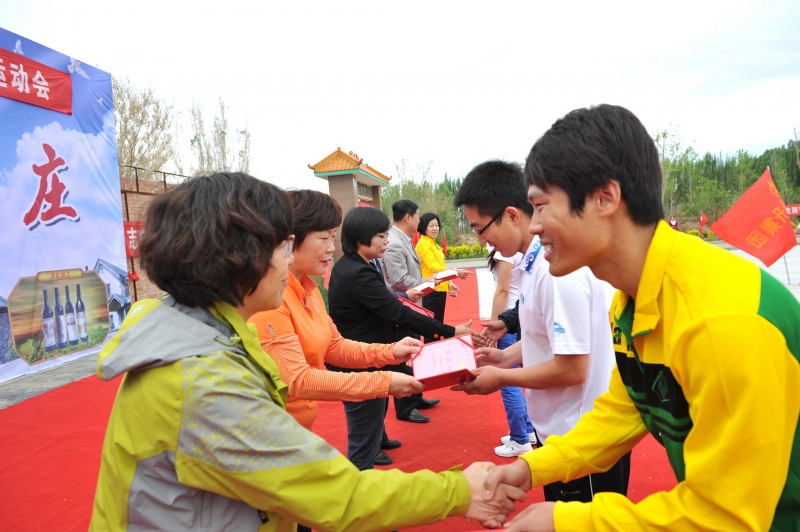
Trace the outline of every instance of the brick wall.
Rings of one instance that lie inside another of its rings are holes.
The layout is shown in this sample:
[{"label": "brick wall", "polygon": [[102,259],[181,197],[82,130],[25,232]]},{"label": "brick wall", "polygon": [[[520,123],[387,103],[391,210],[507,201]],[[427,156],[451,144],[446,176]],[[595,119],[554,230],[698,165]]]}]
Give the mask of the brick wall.
[{"label": "brick wall", "polygon": [[[147,210],[151,202],[156,196],[164,191],[164,182],[139,180],[139,192],[136,192],[136,183],[134,179],[128,178],[121,178],[121,195],[124,221],[145,221]],[[130,293],[132,302],[141,299],[160,297],[164,292],[151,281],[140,267],[140,257],[127,258],[128,271],[138,273],[139,281],[131,281]]]}]

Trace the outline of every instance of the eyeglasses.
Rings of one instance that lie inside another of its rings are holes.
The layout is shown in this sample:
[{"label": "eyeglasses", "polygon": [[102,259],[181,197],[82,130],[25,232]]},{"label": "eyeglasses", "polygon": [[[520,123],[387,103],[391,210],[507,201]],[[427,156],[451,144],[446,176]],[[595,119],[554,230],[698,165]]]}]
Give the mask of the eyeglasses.
[{"label": "eyeglasses", "polygon": [[377,237],[378,237],[385,241],[386,241],[389,239],[389,235],[387,231],[386,233],[379,233],[374,236]]},{"label": "eyeglasses", "polygon": [[295,238],[295,234],[294,236],[293,234],[288,236],[284,244],[284,251],[286,256],[288,256],[292,254],[294,248]]},{"label": "eyeglasses", "polygon": [[501,218],[505,211],[505,209],[504,209],[482,228],[481,229],[477,229],[473,228],[472,231],[478,236],[480,236],[488,229],[490,225],[496,221]]}]

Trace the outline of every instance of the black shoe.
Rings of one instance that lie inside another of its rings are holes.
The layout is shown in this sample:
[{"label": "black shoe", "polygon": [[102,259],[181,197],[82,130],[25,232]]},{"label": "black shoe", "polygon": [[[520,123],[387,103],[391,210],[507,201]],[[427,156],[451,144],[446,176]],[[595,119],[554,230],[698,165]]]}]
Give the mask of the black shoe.
[{"label": "black shoe", "polygon": [[415,408],[409,413],[408,417],[402,418],[398,417],[399,420],[412,422],[415,423],[426,423],[430,421],[429,417],[423,415]]},{"label": "black shoe", "polygon": [[381,443],[380,448],[385,450],[389,450],[398,448],[402,445],[400,441],[398,440],[386,440]]},{"label": "black shoe", "polygon": [[393,462],[392,458],[380,450],[374,461],[374,465],[381,465],[379,466],[391,465]]},{"label": "black shoe", "polygon": [[432,408],[440,403],[440,399],[426,399],[423,397],[421,397],[418,402],[418,409],[427,409]]}]

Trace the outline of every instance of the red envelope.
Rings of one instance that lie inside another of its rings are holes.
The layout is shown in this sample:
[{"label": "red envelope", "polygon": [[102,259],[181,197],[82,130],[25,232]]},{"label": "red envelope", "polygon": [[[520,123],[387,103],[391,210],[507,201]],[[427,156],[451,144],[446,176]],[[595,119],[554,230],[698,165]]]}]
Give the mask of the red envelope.
[{"label": "red envelope", "polygon": [[425,384],[425,390],[430,390],[459,385],[473,380],[478,377],[469,370],[477,368],[473,349],[472,336],[468,334],[424,345],[420,351],[413,359],[413,372],[416,379]]},{"label": "red envelope", "polygon": [[399,295],[397,297],[400,302],[405,306],[414,310],[414,311],[432,318],[434,317],[434,312],[424,308]]}]

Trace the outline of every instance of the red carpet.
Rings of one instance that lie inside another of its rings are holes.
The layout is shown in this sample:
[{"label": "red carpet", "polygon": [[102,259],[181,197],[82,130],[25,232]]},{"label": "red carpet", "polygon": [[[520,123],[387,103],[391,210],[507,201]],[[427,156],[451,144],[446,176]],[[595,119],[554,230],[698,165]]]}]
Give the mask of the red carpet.
[{"label": "red carpet", "polygon": [[[106,384],[95,377],[89,377],[0,411],[0,433],[3,437],[0,455],[0,531],[84,531],[88,528],[95,488],[103,437],[108,417],[120,378]],[[476,460],[507,464],[513,460],[496,457],[491,450],[508,431],[500,395],[469,396],[444,389],[431,392],[428,396],[443,399],[438,407],[424,412],[433,419],[429,424],[420,425],[396,421],[391,407],[386,419],[387,431],[390,437],[403,441],[403,447],[388,452],[395,461],[394,466],[408,472],[424,468],[445,470],[459,463],[468,464]],[[636,502],[654,492],[672,488],[676,484],[662,447],[649,436],[634,450],[629,497]],[[346,454],[346,427],[341,403],[321,403],[315,431]],[[475,277],[458,282],[462,292],[458,298],[448,298],[446,318],[447,323],[458,324],[478,315],[477,288]],[[453,517],[435,525],[413,529],[429,531],[459,531],[480,528],[459,517]],[[529,492],[529,502],[542,501],[541,489]]]}]

